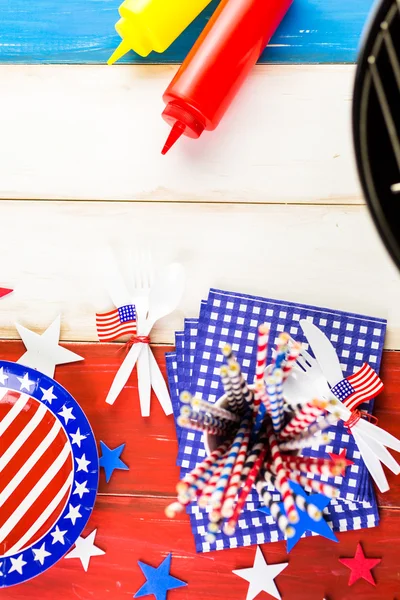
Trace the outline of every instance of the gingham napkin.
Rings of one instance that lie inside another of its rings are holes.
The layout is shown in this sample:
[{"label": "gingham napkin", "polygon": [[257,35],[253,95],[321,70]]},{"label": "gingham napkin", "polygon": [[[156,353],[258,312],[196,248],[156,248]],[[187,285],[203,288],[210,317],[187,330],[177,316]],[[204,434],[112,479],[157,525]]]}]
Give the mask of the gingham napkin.
[{"label": "gingham napkin", "polygon": [[[211,290],[207,301],[202,301],[199,319],[186,319],[184,332],[178,332],[176,338],[176,352],[166,357],[175,418],[179,415],[179,393],[185,389],[212,402],[216,401],[223,393],[218,373],[222,360],[220,349],[227,342],[231,343],[247,379],[251,381],[254,375],[257,329],[259,324],[266,322],[270,328],[270,339],[275,341],[281,331],[287,331],[292,337],[308,346],[299,325],[299,320],[305,318],[312,320],[333,342],[340,358],[344,376],[351,374],[366,361],[379,372],[386,326],[386,320],[333,310],[250,296],[218,290]],[[339,453],[343,447],[347,449],[347,457],[356,463],[346,469],[346,477],[337,477],[334,482],[340,490],[340,499],[333,501],[326,510],[327,518],[334,530],[339,531],[375,526],[379,520],[376,502],[370,478],[353,439],[342,425],[329,429],[332,443],[320,449],[311,449],[309,455],[328,458],[327,452]],[[203,542],[204,512],[194,505],[190,506],[191,521],[198,551],[203,551],[273,541],[281,535],[271,518],[255,511],[261,505],[254,489],[248,500],[238,528],[242,532],[230,538],[221,534],[214,545]],[[183,475],[205,457],[205,451],[201,434],[177,428],[179,447],[178,461]],[[270,343],[270,354],[274,344]],[[371,411],[371,403],[367,408]]]}]

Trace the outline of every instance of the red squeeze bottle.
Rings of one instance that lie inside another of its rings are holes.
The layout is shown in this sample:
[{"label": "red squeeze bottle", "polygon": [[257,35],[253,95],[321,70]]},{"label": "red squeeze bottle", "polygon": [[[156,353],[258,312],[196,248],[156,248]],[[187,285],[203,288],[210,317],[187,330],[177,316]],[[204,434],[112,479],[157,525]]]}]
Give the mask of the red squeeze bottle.
[{"label": "red squeeze bottle", "polygon": [[251,69],[255,64],[289,8],[293,0],[222,0],[200,36],[163,95],[163,99],[166,104],[162,117],[171,125],[172,129],[162,151],[164,155],[183,134],[192,138],[198,138],[204,130],[214,130],[219,123]]}]

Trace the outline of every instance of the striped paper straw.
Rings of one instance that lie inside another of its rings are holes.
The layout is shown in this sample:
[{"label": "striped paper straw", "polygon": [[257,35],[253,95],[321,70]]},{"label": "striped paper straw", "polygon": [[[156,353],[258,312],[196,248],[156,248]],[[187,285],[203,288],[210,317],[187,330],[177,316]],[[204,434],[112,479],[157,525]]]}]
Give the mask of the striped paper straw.
[{"label": "striped paper straw", "polygon": [[254,464],[259,457],[262,451],[266,448],[267,440],[267,435],[264,430],[259,436],[259,440],[252,448],[244,464],[241,475],[241,480],[245,481],[247,477],[254,465]]},{"label": "striped paper straw", "polygon": [[220,369],[220,375],[221,381],[223,385],[229,409],[229,410],[235,414],[237,411],[237,406],[236,399],[233,393],[231,378],[230,379],[228,367],[224,365]]},{"label": "striped paper straw", "polygon": [[224,418],[216,416],[202,410],[198,412],[191,406],[185,405],[181,407],[180,412],[181,416],[187,419],[190,419],[196,422],[204,423],[205,425],[219,428],[227,433],[232,427],[233,423],[230,419],[229,421]]},{"label": "striped paper straw", "polygon": [[165,514],[169,519],[175,518],[177,514],[182,513],[185,508],[185,504],[184,504],[178,500],[179,501],[175,501],[169,505],[165,508]]},{"label": "striped paper straw", "polygon": [[235,463],[237,458],[244,438],[247,432],[249,432],[250,420],[246,416],[243,420],[241,425],[229,450],[228,454],[226,458],[223,471],[214,491],[211,498],[211,504],[214,509],[220,509],[225,492]]},{"label": "striped paper straw", "polygon": [[184,417],[180,416],[177,420],[178,425],[183,428],[190,429],[197,431],[205,432],[211,435],[224,436],[227,432],[225,428],[223,429],[219,427],[206,425],[200,421],[196,421],[190,420]]},{"label": "striped paper straw", "polygon": [[[307,501],[307,498],[306,498],[300,494],[293,493],[293,495],[296,506],[301,510],[309,515],[313,520],[318,521],[322,518],[322,514],[318,507],[312,503]],[[277,477],[264,469],[262,475],[262,479],[269,484],[270,484],[277,488]],[[291,477],[291,475],[289,472],[289,478],[294,481]]]},{"label": "striped paper straw", "polygon": [[286,357],[288,343],[290,339],[289,334],[283,332],[279,335],[277,343],[276,351],[275,355],[272,360],[273,367],[272,372],[277,368],[282,368]]},{"label": "striped paper straw", "polygon": [[240,417],[232,412],[221,407],[201,399],[197,398],[192,398],[191,404],[194,410],[203,410],[215,416],[229,421],[238,422],[240,421]]},{"label": "striped paper straw", "polygon": [[297,523],[299,519],[295,504],[293,495],[286,473],[286,466],[283,462],[275,435],[269,422],[267,425],[267,433],[272,459],[272,464],[275,470],[277,478],[277,485],[282,497],[286,513],[290,523]]},{"label": "striped paper straw", "polygon": [[330,438],[328,434],[318,433],[320,434],[307,436],[291,439],[285,442],[279,444],[280,451],[290,451],[299,450],[311,447],[317,444],[320,446],[324,446],[330,442]]},{"label": "striped paper straw", "polygon": [[230,344],[225,344],[222,348],[222,353],[225,359],[227,364],[229,367],[237,363],[236,358],[233,352],[232,347]]},{"label": "striped paper straw", "polygon": [[250,436],[250,429],[249,427],[243,438],[242,443],[229,480],[229,484],[226,491],[221,509],[221,515],[225,518],[230,518],[233,513],[233,506],[241,481],[241,476],[246,458]]},{"label": "striped paper straw", "polygon": [[299,434],[319,417],[324,414],[327,401],[314,400],[311,401],[303,405],[301,410],[297,412],[291,421],[284,427],[280,433],[280,439],[291,438]]},{"label": "striped paper straw", "polygon": [[277,395],[276,388],[276,380],[274,376],[268,376],[266,383],[266,390],[268,398],[270,408],[271,416],[273,427],[276,432],[279,432],[281,428],[281,421],[280,408]]},{"label": "striped paper straw", "polygon": [[231,380],[232,388],[232,392],[235,399],[236,405],[235,413],[244,413],[246,406],[246,401],[243,395],[242,390],[242,377],[240,367],[237,363],[231,365],[228,369],[229,376]]},{"label": "striped paper straw", "polygon": [[224,524],[224,533],[228,535],[234,535],[239,517],[249,493],[250,493],[251,489],[259,475],[259,473],[264,461],[267,448],[266,446],[260,454],[249,473],[245,482],[240,491],[239,495],[232,517]]},{"label": "striped paper straw", "polygon": [[[300,437],[307,437],[314,434],[322,432],[329,427],[336,424],[340,417],[340,413],[334,412],[323,416],[323,417],[311,424],[309,426],[306,431],[302,433]],[[332,404],[331,400],[328,404]],[[336,405],[336,402],[332,403]]]},{"label": "striped paper straw", "polygon": [[264,374],[266,366],[267,350],[268,346],[269,330],[268,326],[265,324],[261,324],[258,329],[257,352],[256,365],[255,380],[254,382],[255,384],[264,382]]},{"label": "striped paper straw", "polygon": [[256,485],[257,492],[258,492],[264,504],[269,510],[273,518],[276,522],[279,528],[283,534],[290,538],[295,534],[295,530],[293,526],[290,525],[286,516],[281,510],[279,503],[273,500],[273,498],[265,482],[266,481],[259,480]]},{"label": "striped paper straw", "polygon": [[345,467],[345,461],[341,460],[332,461],[323,459],[317,459],[305,457],[285,456],[283,458],[284,465],[287,470],[296,470],[305,473],[311,473],[321,475],[326,475],[332,477],[338,475],[340,475]]},{"label": "striped paper straw", "polygon": [[205,472],[198,477],[196,481],[191,484],[186,493],[186,497],[189,497],[191,500],[201,493],[204,488],[214,475],[218,469],[220,465],[224,464],[225,453],[222,457],[213,462]]},{"label": "striped paper straw", "polygon": [[284,420],[284,409],[283,386],[283,371],[280,369],[275,369],[274,374],[276,385],[275,392],[276,390],[276,397],[280,420],[279,430],[282,428]]},{"label": "striped paper straw", "polygon": [[211,496],[220,477],[222,473],[224,466],[224,459],[222,458],[219,463],[215,471],[209,480],[207,484],[203,489],[198,499],[198,504],[201,508],[205,508],[210,502]]},{"label": "striped paper straw", "polygon": [[289,347],[289,351],[286,357],[285,363],[282,365],[283,377],[284,382],[289,375],[300,353],[302,346],[302,344],[298,342],[293,342]]},{"label": "striped paper straw", "polygon": [[299,484],[304,488],[308,487],[312,489],[314,492],[322,494],[330,498],[337,498],[340,494],[339,490],[335,487],[330,485],[323,482],[312,479],[308,479],[306,476],[292,471],[289,474],[289,478],[293,481]]},{"label": "striped paper straw", "polygon": [[185,475],[184,479],[179,481],[176,487],[178,494],[186,492],[189,487],[216,461],[226,452],[229,446],[229,441],[225,441],[224,443],[219,446],[207,457],[189,473]]}]

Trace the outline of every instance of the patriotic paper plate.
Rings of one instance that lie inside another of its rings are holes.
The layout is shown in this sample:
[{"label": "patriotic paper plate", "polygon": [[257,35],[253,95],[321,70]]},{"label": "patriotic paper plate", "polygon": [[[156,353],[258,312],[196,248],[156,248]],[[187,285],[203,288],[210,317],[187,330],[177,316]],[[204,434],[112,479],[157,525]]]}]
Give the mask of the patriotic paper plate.
[{"label": "patriotic paper plate", "polygon": [[83,530],[91,514],[97,494],[99,465],[96,443],[87,418],[78,404],[68,392],[54,380],[34,370],[15,363],[0,361],[0,588],[19,584],[40,574],[52,566],[66,554]]}]

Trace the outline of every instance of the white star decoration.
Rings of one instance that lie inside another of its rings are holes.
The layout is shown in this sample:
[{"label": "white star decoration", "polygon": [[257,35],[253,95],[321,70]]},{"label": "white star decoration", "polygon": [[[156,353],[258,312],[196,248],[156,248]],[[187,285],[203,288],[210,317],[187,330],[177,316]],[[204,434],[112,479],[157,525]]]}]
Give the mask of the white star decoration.
[{"label": "white star decoration", "polygon": [[75,417],[72,412],[72,407],[68,408],[67,409],[66,405],[63,405],[62,409],[58,414],[58,415],[62,416],[65,422],[65,424],[68,424],[69,420],[75,420]]},{"label": "white star decoration", "polygon": [[35,382],[29,380],[29,377],[27,372],[22,378],[18,377],[17,378],[19,381],[21,385],[20,386],[20,390],[27,390],[29,393],[30,391],[30,387],[34,385]]},{"label": "white star decoration", "polygon": [[65,545],[65,542],[64,537],[67,532],[67,530],[62,531],[60,530],[58,525],[57,524],[55,531],[50,533],[53,537],[53,541],[52,544],[56,544],[54,543],[59,542],[64,545]]},{"label": "white star decoration", "polygon": [[78,428],[75,434],[70,434],[72,444],[77,444],[80,449],[81,445],[81,441],[88,438],[87,437],[86,435],[81,435],[80,430],[80,428]]},{"label": "white star decoration", "polygon": [[46,330],[42,335],[38,334],[16,323],[16,327],[26,348],[26,352],[19,358],[17,362],[26,366],[31,367],[53,378],[56,365],[64,364],[83,360],[83,357],[59,345],[60,329],[60,315],[55,320]]},{"label": "white star decoration", "polygon": [[69,505],[69,511],[67,515],[65,517],[66,519],[70,519],[73,525],[75,525],[77,519],[82,517],[82,516],[79,511],[81,505],[74,507],[70,504]]},{"label": "white star decoration", "polygon": [[2,366],[0,369],[0,381],[1,385],[5,385],[5,383],[8,378],[8,376],[4,374],[4,369]]},{"label": "white star decoration", "polygon": [[66,559],[75,558],[79,558],[85,571],[89,570],[88,569],[91,557],[96,556],[104,555],[106,553],[96,546],[94,544],[95,537],[97,532],[97,529],[92,532],[85,538],[79,537],[78,538],[75,543],[75,547],[70,553],[65,556]]},{"label": "white star decoration", "polygon": [[35,561],[39,561],[42,566],[44,563],[45,558],[51,556],[51,553],[46,551],[45,547],[45,543],[43,543],[41,547],[38,549],[32,548],[32,550],[34,554],[34,559]]},{"label": "white star decoration", "polygon": [[73,493],[73,495],[78,494],[81,500],[85,493],[89,493],[89,491],[86,486],[87,482],[86,480],[85,482],[81,483],[76,482],[76,487]]},{"label": "white star decoration", "polygon": [[282,600],[274,581],[274,580],[288,565],[288,563],[284,563],[272,565],[268,565],[261,551],[260,547],[257,547],[254,563],[253,567],[243,569],[235,570],[232,572],[250,583],[247,594],[246,600],[254,600],[261,591],[265,591],[278,600]]},{"label": "white star decoration", "polygon": [[8,573],[13,573],[11,572],[17,571],[21,576],[22,574],[23,568],[27,563],[27,562],[23,560],[23,554],[22,554],[16,559],[10,556],[10,558],[12,565],[9,570]]},{"label": "white star decoration", "polygon": [[43,394],[42,397],[42,401],[46,401],[50,404],[53,402],[51,401],[58,398],[53,394],[54,386],[52,386],[48,389],[40,388]]},{"label": "white star decoration", "polygon": [[92,462],[87,460],[86,461],[86,457],[84,453],[81,458],[76,457],[75,459],[78,465],[77,472],[82,471],[88,472],[88,465]]}]

